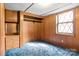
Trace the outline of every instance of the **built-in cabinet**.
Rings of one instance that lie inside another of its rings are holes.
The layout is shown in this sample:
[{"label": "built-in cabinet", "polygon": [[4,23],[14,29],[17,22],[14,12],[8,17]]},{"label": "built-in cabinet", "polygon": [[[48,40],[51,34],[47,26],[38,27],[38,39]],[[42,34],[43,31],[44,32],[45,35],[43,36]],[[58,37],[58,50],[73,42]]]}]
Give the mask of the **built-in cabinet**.
[{"label": "built-in cabinet", "polygon": [[24,12],[16,11],[9,10],[5,10],[6,14],[5,12],[6,17],[5,24],[5,30],[6,34],[5,32],[6,38],[4,39],[6,39],[5,43],[6,41],[6,50],[14,48],[18,48],[23,46],[23,44],[30,41],[34,41],[40,39],[40,28],[41,30],[40,25],[42,22],[41,23],[42,18],[40,18],[32,14],[28,14]]},{"label": "built-in cabinet", "polygon": [[5,16],[6,14],[5,19],[6,17],[5,24],[5,34],[8,35],[18,35],[19,33],[19,25],[18,12],[17,11],[5,10]]},{"label": "built-in cabinet", "polygon": [[14,48],[19,48],[19,35],[9,35],[11,36],[7,35],[6,38],[6,50],[8,50]]},{"label": "built-in cabinet", "polygon": [[5,39],[6,45],[5,43],[6,50],[8,50],[14,48],[19,48],[19,25],[18,12],[17,11],[5,10],[5,16],[6,14],[5,19],[6,19],[5,22]]}]

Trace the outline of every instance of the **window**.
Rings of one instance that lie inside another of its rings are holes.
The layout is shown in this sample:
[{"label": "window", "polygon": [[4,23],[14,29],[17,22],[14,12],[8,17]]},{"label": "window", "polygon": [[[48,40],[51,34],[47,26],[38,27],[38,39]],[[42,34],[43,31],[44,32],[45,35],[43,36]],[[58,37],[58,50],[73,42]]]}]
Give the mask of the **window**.
[{"label": "window", "polygon": [[73,34],[73,11],[67,11],[69,12],[65,12],[57,15],[56,18],[56,33],[63,34]]}]

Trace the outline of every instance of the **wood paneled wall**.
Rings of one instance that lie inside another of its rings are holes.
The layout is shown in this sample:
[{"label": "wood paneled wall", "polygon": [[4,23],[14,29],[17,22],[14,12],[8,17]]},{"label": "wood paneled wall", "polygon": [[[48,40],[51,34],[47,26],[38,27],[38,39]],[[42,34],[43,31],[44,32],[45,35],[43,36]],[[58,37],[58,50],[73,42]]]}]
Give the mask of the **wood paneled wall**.
[{"label": "wood paneled wall", "polygon": [[43,27],[42,31],[45,32],[41,35],[45,35],[41,37],[44,39],[49,39],[50,36],[50,40],[55,33],[55,29],[56,31],[55,26],[55,15],[53,15],[51,16],[45,17],[42,22],[43,22],[43,24],[42,29]]},{"label": "wood paneled wall", "polygon": [[5,8],[4,10],[4,4],[1,4],[0,2],[0,55],[4,55],[5,53],[5,10],[4,12]]},{"label": "wood paneled wall", "polygon": [[[19,23],[20,27],[19,28],[20,32],[19,30],[20,34],[16,35],[6,35],[6,50],[13,48],[16,48],[20,46],[20,47],[24,45],[23,44],[30,41],[34,41],[40,39],[40,35],[41,31],[40,28],[41,30],[40,26],[41,28],[40,24],[42,23],[28,21],[24,21],[24,15],[29,16],[33,16],[37,17],[39,16],[29,13],[27,13],[19,11],[20,12],[10,10],[6,10],[6,22],[17,22],[19,19],[20,23],[19,21],[20,25]],[[15,28],[12,27],[13,32]],[[27,19],[29,20],[28,17]],[[12,43],[7,43],[10,42]],[[41,18],[40,16],[39,18]],[[14,46],[13,44],[14,42]],[[17,13],[18,13],[18,14],[17,15]],[[34,20],[35,20],[35,19],[34,18]],[[10,28],[11,28],[11,27],[10,26]],[[8,27],[8,29],[9,29],[9,28]],[[12,38],[11,39],[11,37],[12,37]]]},{"label": "wood paneled wall", "polygon": [[[40,24],[42,23],[28,21],[24,21],[24,15],[28,16],[26,15],[32,16],[39,17],[33,14],[22,12],[20,12],[20,47],[25,43],[30,41],[34,41],[40,39],[41,35],[40,36],[41,32],[40,33],[41,29],[40,31],[41,27],[40,29],[41,25]],[[29,19],[28,18],[28,20],[29,20]]]},{"label": "wood paneled wall", "polygon": [[55,20],[56,16],[55,18],[56,15],[55,14],[53,15],[48,16],[44,17],[43,22],[42,20],[43,24],[42,27],[43,25],[42,29],[43,27],[41,39],[44,41],[49,42],[52,44],[55,44],[56,45],[65,47],[70,48],[74,50],[78,50],[79,52],[79,7],[78,7],[73,10],[75,11],[74,18],[75,16],[74,21],[75,19],[74,26],[74,35],[64,35],[56,34],[56,18]]}]

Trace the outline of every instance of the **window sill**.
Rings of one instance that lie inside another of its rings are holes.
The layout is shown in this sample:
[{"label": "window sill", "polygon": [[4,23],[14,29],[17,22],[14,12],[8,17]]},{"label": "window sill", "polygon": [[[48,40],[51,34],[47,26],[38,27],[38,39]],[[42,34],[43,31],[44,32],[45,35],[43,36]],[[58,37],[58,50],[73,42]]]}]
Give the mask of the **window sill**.
[{"label": "window sill", "polygon": [[75,35],[73,34],[69,33],[71,34],[65,33],[57,33],[55,34],[62,35],[73,36]]}]

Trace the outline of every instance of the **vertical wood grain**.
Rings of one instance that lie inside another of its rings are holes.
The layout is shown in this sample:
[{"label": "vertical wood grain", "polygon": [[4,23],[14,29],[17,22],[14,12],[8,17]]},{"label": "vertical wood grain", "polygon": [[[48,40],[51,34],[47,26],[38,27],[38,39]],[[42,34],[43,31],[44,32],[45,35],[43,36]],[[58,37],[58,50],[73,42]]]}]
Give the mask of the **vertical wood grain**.
[{"label": "vertical wood grain", "polygon": [[7,35],[6,38],[6,51],[13,48],[19,48],[19,35]]},{"label": "vertical wood grain", "polygon": [[5,12],[6,14],[5,19],[6,17],[6,22],[17,22],[17,17],[18,19],[17,15],[17,11],[9,10],[6,9]]},{"label": "vertical wood grain", "polygon": [[0,55],[4,55],[5,53],[5,22],[4,24],[5,20],[5,13],[4,8],[4,4],[1,4],[0,2]]},{"label": "vertical wood grain", "polygon": [[[5,39],[7,40],[5,41],[6,45],[5,43],[6,49],[5,47],[6,51],[9,49],[15,48],[19,48],[19,35],[18,31],[19,33],[18,27],[20,26],[16,26],[19,24],[19,19],[18,15],[19,15],[17,11],[9,10],[5,10],[6,14],[5,12],[5,24],[8,24],[5,30],[6,30]],[[15,33],[15,34],[14,35],[14,33]]]},{"label": "vertical wood grain", "polygon": [[23,28],[23,12],[20,12],[20,46],[21,48],[25,40],[24,39]]},{"label": "vertical wood grain", "polygon": [[[20,47],[25,43],[30,41],[34,41],[40,39],[41,35],[41,28],[40,24],[42,23],[32,22],[28,21],[24,21],[24,15],[28,16],[27,15],[33,16],[37,16],[36,15],[28,13],[22,12],[20,12]],[[27,20],[29,20],[28,18]],[[33,20],[34,20],[34,19],[33,18]]]},{"label": "vertical wood grain", "polygon": [[75,50],[78,50],[79,52],[79,7],[77,7],[73,9],[74,11],[74,29],[73,27],[74,31],[74,34],[72,35],[68,35],[56,34],[56,21],[55,17],[56,19],[55,14],[53,15],[49,15],[51,16],[44,17],[43,22],[43,30],[42,34],[43,32],[42,39],[44,41],[49,42],[56,45],[61,46]]}]

